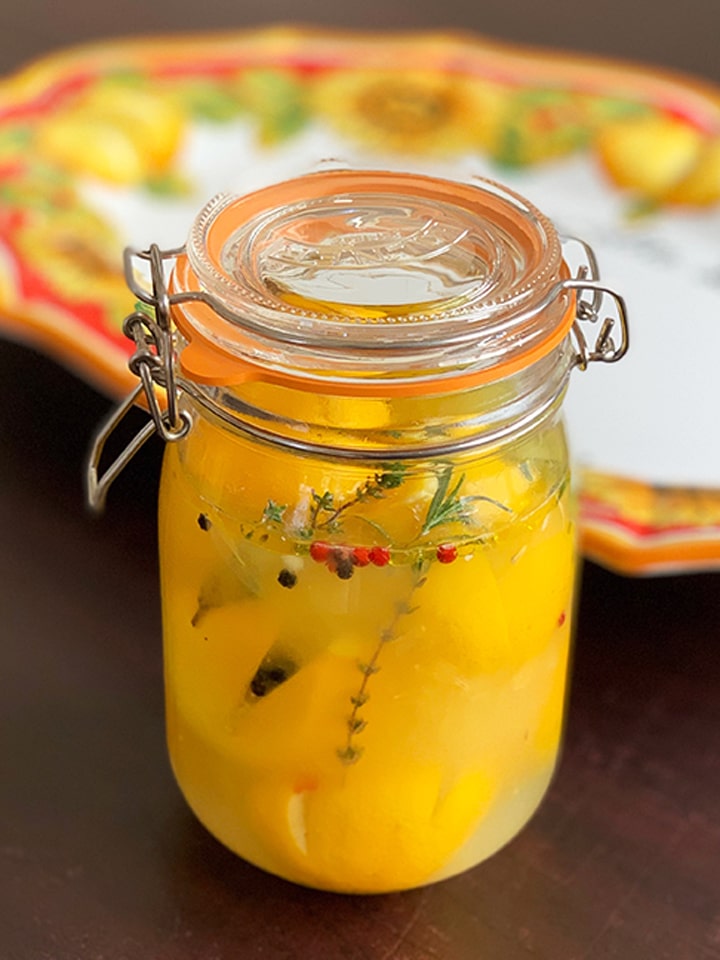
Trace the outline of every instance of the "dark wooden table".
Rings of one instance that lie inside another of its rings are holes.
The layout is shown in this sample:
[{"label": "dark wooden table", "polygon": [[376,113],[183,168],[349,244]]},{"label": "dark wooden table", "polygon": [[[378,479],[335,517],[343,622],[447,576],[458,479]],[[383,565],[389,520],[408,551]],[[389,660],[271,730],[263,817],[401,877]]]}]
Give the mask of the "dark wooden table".
[{"label": "dark wooden table", "polygon": [[[304,890],[263,874],[225,851],[192,817],[173,782],[165,754],[154,506],[160,448],[151,444],[113,490],[109,513],[100,521],[88,517],[82,503],[81,470],[87,439],[108,402],[66,372],[22,346],[0,344],[0,960],[436,960],[600,960],[709,960],[720,955],[720,574],[629,581],[588,565],[584,577],[567,744],[559,774],[539,814],[511,845],[475,871],[425,890],[372,898],[341,897]],[[369,2],[348,10],[317,0],[302,11],[304,20],[360,26],[461,26],[500,36],[654,60],[720,80],[717,0],[659,3],[649,10],[618,0],[584,8],[564,0],[550,9],[535,2],[427,5]],[[300,17],[290,3],[170,3],[99,6],[83,2],[65,5],[26,0],[0,10],[0,69],[10,69],[33,53],[88,37],[147,30],[230,26]]]}]

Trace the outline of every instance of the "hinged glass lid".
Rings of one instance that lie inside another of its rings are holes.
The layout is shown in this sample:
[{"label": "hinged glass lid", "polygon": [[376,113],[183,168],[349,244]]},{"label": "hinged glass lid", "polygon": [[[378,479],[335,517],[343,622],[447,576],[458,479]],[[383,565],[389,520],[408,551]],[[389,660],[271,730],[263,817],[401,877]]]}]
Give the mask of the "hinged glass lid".
[{"label": "hinged glass lid", "polygon": [[[398,173],[340,171],[307,176],[240,197],[217,196],[199,215],[190,234],[186,260],[177,265],[172,290],[200,290],[211,311],[192,303],[178,312],[177,323],[186,337],[246,361],[297,370],[299,377],[340,369],[354,377],[411,379],[527,365],[561,341],[572,323],[572,293],[561,283],[567,276],[559,240],[550,222],[527,202],[488,180],[467,184]],[[277,351],[282,344],[291,352],[283,358]]]}]

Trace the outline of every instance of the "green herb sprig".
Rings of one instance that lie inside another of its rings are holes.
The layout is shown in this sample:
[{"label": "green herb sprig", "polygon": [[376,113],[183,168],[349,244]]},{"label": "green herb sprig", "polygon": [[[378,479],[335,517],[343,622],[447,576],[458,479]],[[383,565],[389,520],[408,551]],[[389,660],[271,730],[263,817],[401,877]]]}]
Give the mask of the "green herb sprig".
[{"label": "green herb sprig", "polygon": [[446,465],[438,473],[437,488],[427,510],[426,516],[421,529],[421,536],[425,535],[438,526],[455,522],[466,524],[472,521],[471,506],[474,502],[483,501],[491,503],[498,508],[506,512],[512,512],[509,507],[494,499],[483,495],[459,496],[459,492],[465,480],[465,474],[461,475],[453,487],[449,490],[452,479],[453,470],[450,465]]},{"label": "green herb sprig", "polygon": [[382,469],[366,480],[358,487],[350,498],[338,504],[330,490],[319,494],[312,490],[313,507],[311,511],[309,532],[312,536],[316,531],[337,532],[340,528],[340,517],[347,511],[357,505],[373,499],[383,499],[387,491],[398,488],[404,482],[406,469],[403,463],[382,464]]},{"label": "green herb sprig", "polygon": [[356,692],[350,699],[352,708],[347,720],[347,731],[345,744],[337,750],[337,757],[346,765],[354,764],[362,757],[363,747],[357,743],[356,737],[366,728],[368,722],[359,712],[371,698],[367,690],[370,678],[381,670],[379,659],[384,646],[397,638],[400,621],[405,617],[414,614],[420,607],[410,605],[410,599],[425,582],[428,562],[420,560],[413,568],[413,579],[409,589],[407,599],[396,603],[393,618],[381,632],[376,646],[369,660],[357,662],[357,668],[362,675],[362,680]]},{"label": "green herb sprig", "polygon": [[287,505],[281,505],[276,503],[271,499],[269,499],[264,509],[262,519],[262,523],[282,523],[285,511],[287,510]]}]

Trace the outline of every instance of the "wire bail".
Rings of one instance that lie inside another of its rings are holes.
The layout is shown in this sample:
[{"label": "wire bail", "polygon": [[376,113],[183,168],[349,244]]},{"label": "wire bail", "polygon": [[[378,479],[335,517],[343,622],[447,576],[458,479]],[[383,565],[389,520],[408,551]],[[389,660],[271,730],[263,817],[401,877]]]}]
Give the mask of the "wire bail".
[{"label": "wire bail", "polygon": [[[592,248],[585,242],[576,237],[563,237],[562,242],[564,248],[571,244],[576,244],[580,247],[583,259],[574,276],[562,282],[562,288],[576,292],[576,318],[571,330],[577,350],[575,364],[583,372],[590,362],[615,363],[624,357],[629,347],[629,330],[625,299],[610,287],[600,282],[598,264]],[[587,338],[581,324],[586,323],[597,324],[607,299],[612,304],[612,313],[604,318],[597,333],[593,347],[589,347]],[[619,329],[619,341],[617,345],[612,333]],[[584,299],[583,294],[590,295],[589,299]]]},{"label": "wire bail", "polygon": [[[186,435],[191,425],[189,414],[179,411],[179,391],[175,376],[175,358],[170,313],[170,298],[167,290],[164,261],[175,258],[183,252],[182,248],[164,251],[154,244],[146,252],[127,248],[124,252],[124,269],[127,285],[141,304],[146,304],[151,310],[136,309],[123,323],[123,333],[135,342],[135,349],[128,362],[129,368],[140,381],[128,397],[103,421],[94,438],[91,447],[86,474],[86,499],[93,512],[103,511],[109,486],[149,438],[156,432],[167,442],[177,441]],[[100,461],[109,438],[135,404],[146,406],[151,418],[127,445],[104,472],[100,475]],[[152,288],[151,294],[137,282],[133,261],[134,257],[149,262]],[[167,399],[165,408],[159,398],[158,387]]]}]

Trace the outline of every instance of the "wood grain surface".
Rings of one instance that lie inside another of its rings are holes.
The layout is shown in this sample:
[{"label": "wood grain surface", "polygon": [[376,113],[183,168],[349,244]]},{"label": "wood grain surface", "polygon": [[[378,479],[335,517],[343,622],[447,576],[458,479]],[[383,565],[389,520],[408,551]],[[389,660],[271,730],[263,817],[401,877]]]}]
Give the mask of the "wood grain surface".
[{"label": "wood grain surface", "polygon": [[[314,892],[282,882],[247,865],[215,842],[189,812],[172,779],[165,751],[154,506],[161,449],[151,443],[117,485],[103,520],[91,519],[83,508],[81,474],[87,441],[108,403],[88,387],[24,346],[0,344],[0,960],[504,960],[719,960],[720,940],[720,574],[630,581],[588,565],[584,574],[566,747],[559,773],[539,813],[517,839],[484,865],[448,882],[405,894],[352,898]],[[381,4],[372,0],[348,9],[316,0],[303,8],[269,3],[141,4],[135,0],[114,8],[81,2],[66,5],[16,1],[0,10],[0,71],[53,47],[92,37],[173,29],[234,27],[276,19],[371,27],[454,26],[505,37],[651,60],[720,80],[720,59],[716,55],[720,11],[715,0],[649,8],[614,0],[604,5],[510,3]]]}]

